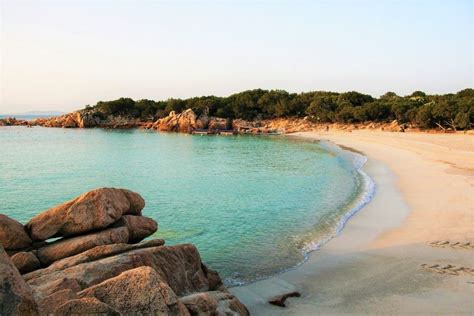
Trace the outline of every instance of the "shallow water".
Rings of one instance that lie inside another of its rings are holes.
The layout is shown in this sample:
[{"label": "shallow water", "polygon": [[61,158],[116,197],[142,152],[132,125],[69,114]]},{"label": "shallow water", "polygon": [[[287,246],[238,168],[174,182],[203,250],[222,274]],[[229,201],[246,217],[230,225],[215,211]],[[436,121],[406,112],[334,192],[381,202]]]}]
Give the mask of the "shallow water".
[{"label": "shallow water", "polygon": [[0,211],[25,223],[37,213],[96,187],[124,187],[140,193],[146,200],[144,214],[158,221],[160,230],[154,236],[166,239],[167,244],[190,243],[196,244],[204,260],[210,267],[219,271],[228,284],[239,284],[271,275],[294,266],[303,261],[305,252],[336,232],[344,215],[358,205],[364,190],[364,182],[352,155],[319,143],[278,136],[251,137],[247,136],[196,136],[180,134],[168,134],[139,130],[68,129],[9,127],[0,129]]}]

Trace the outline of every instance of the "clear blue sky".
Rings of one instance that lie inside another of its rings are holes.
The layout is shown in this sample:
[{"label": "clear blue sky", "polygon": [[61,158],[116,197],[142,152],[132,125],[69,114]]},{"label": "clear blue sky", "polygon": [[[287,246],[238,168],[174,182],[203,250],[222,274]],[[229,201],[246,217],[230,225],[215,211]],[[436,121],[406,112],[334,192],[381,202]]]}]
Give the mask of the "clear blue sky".
[{"label": "clear blue sky", "polygon": [[165,99],[171,97],[186,97],[212,94],[222,96],[243,90],[256,88],[285,89],[291,92],[318,90],[346,91],[355,90],[378,96],[389,90],[402,95],[418,90],[434,93],[454,92],[474,85],[474,1],[407,1],[328,1],[154,1],[88,0],[1,0],[1,36],[0,113],[53,109],[67,111],[91,104],[124,96],[135,98]]}]

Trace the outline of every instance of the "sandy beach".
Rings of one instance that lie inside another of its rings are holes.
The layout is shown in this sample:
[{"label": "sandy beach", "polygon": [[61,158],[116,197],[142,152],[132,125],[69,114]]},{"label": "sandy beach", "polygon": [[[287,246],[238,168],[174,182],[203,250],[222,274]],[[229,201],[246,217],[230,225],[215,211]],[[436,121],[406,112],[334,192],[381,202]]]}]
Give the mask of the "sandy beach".
[{"label": "sandy beach", "polygon": [[[246,304],[253,315],[378,314],[474,314],[474,135],[459,134],[397,133],[361,130],[350,132],[302,132],[293,135],[318,140],[327,140],[363,153],[369,158],[364,169],[376,182],[376,194],[372,201],[350,220],[341,234],[313,253],[303,265],[277,276],[245,286],[230,289],[234,294]],[[302,297],[288,299],[286,309],[267,304],[269,297],[297,290]]]}]

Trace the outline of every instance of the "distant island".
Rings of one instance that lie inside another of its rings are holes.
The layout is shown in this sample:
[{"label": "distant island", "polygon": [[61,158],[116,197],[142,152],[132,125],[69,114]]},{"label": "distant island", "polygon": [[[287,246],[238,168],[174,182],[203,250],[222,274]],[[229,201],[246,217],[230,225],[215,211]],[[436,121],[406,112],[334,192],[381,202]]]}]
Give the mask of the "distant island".
[{"label": "distant island", "polygon": [[0,114],[2,116],[36,116],[40,117],[51,116],[58,116],[64,114],[65,114],[65,112],[59,111],[28,111],[26,112],[12,113],[8,113]]},{"label": "distant island", "polygon": [[[182,99],[173,98],[163,101],[157,101],[145,99],[137,100],[125,98],[109,101],[101,101],[93,106],[88,105],[82,110],[61,116],[57,119],[47,120],[39,119],[31,123],[8,121],[3,120],[3,125],[38,125],[50,127],[92,127],[125,128],[142,127],[168,131],[190,132],[196,130],[207,130],[211,129],[224,130],[247,130],[264,127],[261,131],[273,131],[283,124],[274,124],[274,120],[286,120],[285,125],[300,125],[357,124],[366,126],[372,124],[383,129],[389,124],[397,130],[403,131],[408,128],[452,130],[451,131],[472,129],[474,118],[474,89],[468,88],[458,92],[441,95],[429,95],[421,91],[416,91],[406,96],[399,96],[395,93],[388,92],[378,98],[355,91],[340,93],[336,92],[318,91],[298,93],[292,93],[282,90],[266,90],[260,89],[248,90],[225,97],[205,96]],[[236,126],[235,121],[241,122]]]}]

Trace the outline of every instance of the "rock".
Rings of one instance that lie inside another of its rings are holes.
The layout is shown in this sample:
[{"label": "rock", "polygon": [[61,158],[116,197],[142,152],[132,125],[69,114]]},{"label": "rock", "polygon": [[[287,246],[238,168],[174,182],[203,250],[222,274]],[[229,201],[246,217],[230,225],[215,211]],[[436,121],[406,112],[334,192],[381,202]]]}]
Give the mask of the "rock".
[{"label": "rock", "polygon": [[213,290],[209,285],[209,281],[198,251],[194,245],[186,245],[168,246],[164,246],[132,250],[121,254],[77,265],[60,270],[50,270],[46,269],[40,270],[24,275],[25,280],[33,288],[35,292],[43,296],[47,296],[58,290],[72,287],[60,285],[66,279],[70,279],[76,281],[84,289],[100,283],[106,280],[114,277],[125,271],[142,266],[148,266],[156,270],[162,280],[167,283],[178,296],[182,296],[195,292]]},{"label": "rock", "polygon": [[126,271],[115,277],[107,280],[99,284],[86,289],[78,293],[78,297],[94,297],[105,303],[125,315],[131,314],[146,315],[183,315],[179,311],[179,301],[177,296],[167,284],[163,281],[155,270],[147,266],[141,267]]},{"label": "rock", "polygon": [[122,244],[117,244],[98,246],[76,255],[59,260],[55,262],[48,267],[25,275],[25,277],[30,279],[40,275],[50,273],[54,271],[61,270],[83,263],[90,262],[123,253],[131,250],[155,247],[161,246],[165,244],[164,239],[155,239],[132,245],[121,243]]},{"label": "rock", "polygon": [[48,296],[60,291],[67,290],[71,290],[74,294],[82,290],[82,289],[77,279],[66,276],[53,280],[50,282],[46,282],[41,287],[33,288],[34,292],[35,300],[39,301]]},{"label": "rock", "polygon": [[1,306],[0,314],[5,315],[37,315],[37,307],[33,297],[32,289],[27,285],[17,269],[15,267],[2,247],[0,247],[0,308]]},{"label": "rock", "polygon": [[269,300],[269,302],[270,304],[282,307],[286,307],[286,306],[285,302],[287,298],[292,297],[300,297],[301,295],[300,293],[295,291],[296,292],[292,292],[277,296]]},{"label": "rock", "polygon": [[61,124],[63,128],[77,128],[78,126],[73,116],[67,116],[63,122]]},{"label": "rock", "polygon": [[209,285],[209,289],[216,290],[220,290],[225,287],[224,286],[222,281],[217,271],[210,269],[204,265],[203,264],[202,268],[208,280]]},{"label": "rock", "polygon": [[26,226],[28,232],[33,240],[45,240],[51,237],[71,236],[107,227],[120,219],[122,215],[129,214],[139,215],[145,204],[143,198],[136,193],[124,189],[106,188],[100,188],[88,192],[72,200],[52,208],[33,217]]},{"label": "rock", "polygon": [[11,249],[20,249],[29,247],[32,243],[32,241],[26,232],[22,224],[15,220],[5,215],[0,214],[0,244],[3,245],[3,248],[8,250]]},{"label": "rock", "polygon": [[121,314],[115,310],[111,307],[95,298],[91,297],[79,299],[74,299],[67,302],[57,308],[54,313],[55,316],[85,315],[90,315],[113,316],[118,316]]},{"label": "rock", "polygon": [[78,112],[77,111],[76,118],[76,122],[78,123],[78,127],[81,128],[89,128],[97,126],[99,122],[98,121],[91,113],[87,113],[83,112],[84,113]]},{"label": "rock", "polygon": [[17,253],[22,252],[34,252],[32,253],[36,254],[36,249],[38,249],[49,244],[49,243],[45,241],[42,241],[38,242],[33,242],[32,245],[26,248],[12,250],[10,249],[6,249],[7,254],[11,257],[12,256]]},{"label": "rock", "polygon": [[66,289],[54,293],[42,299],[38,302],[39,315],[50,315],[54,313],[58,307],[70,300],[77,299],[77,295],[70,289]]},{"label": "rock", "polygon": [[211,130],[225,130],[232,127],[230,127],[228,125],[228,120],[222,118],[212,117],[211,117],[208,122],[208,129]]},{"label": "rock", "polygon": [[125,215],[113,226],[119,227],[123,226],[128,228],[129,238],[128,242],[133,243],[137,243],[156,232],[158,228],[157,222],[150,218],[141,216]]},{"label": "rock", "polygon": [[98,246],[102,245],[123,243],[127,243],[129,240],[129,231],[127,227],[118,227],[104,230],[99,232],[86,235],[63,239],[56,241],[38,249],[37,251],[37,255],[41,263],[46,266],[58,260],[75,255]]},{"label": "rock", "polygon": [[202,121],[197,122],[197,116],[192,109],[188,109],[177,115],[175,111],[171,111],[167,117],[158,120],[153,124],[153,128],[162,131],[183,132],[188,133],[197,128],[202,128]]},{"label": "rock", "polygon": [[11,257],[11,260],[21,274],[24,274],[35,270],[40,268],[42,266],[41,265],[37,257],[36,257],[34,253],[30,252],[18,252]]},{"label": "rock", "polygon": [[234,296],[230,293],[217,291],[207,291],[209,292],[196,293],[180,298],[180,300],[186,307],[189,311],[191,315],[210,315],[238,315],[245,316],[250,314],[246,307]]}]

